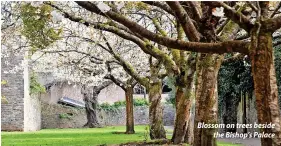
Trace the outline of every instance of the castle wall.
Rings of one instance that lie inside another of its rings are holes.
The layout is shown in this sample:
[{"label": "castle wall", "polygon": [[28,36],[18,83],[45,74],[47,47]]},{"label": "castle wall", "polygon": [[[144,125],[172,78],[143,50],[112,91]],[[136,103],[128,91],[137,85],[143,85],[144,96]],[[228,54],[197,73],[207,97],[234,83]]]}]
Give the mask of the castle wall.
[{"label": "castle wall", "polygon": [[[41,129],[41,107],[40,102],[38,96],[30,96],[29,87],[30,89],[29,78],[29,70],[27,64],[29,63],[24,59],[24,55],[18,55],[13,53],[9,53],[8,56],[1,56],[1,80],[4,84],[1,87],[1,95],[7,102],[1,102],[1,131],[35,131]],[[21,65],[26,64],[23,66]]]},{"label": "castle wall", "polygon": [[24,84],[23,71],[21,70],[17,72],[13,73],[8,73],[8,71],[12,71],[15,66],[15,65],[19,65],[23,59],[23,56],[18,56],[14,54],[10,54],[10,56],[1,58],[1,81],[6,83],[1,85],[1,96],[3,96],[7,101],[7,103],[2,103],[1,101],[1,130],[6,131],[23,131],[24,129]]}]

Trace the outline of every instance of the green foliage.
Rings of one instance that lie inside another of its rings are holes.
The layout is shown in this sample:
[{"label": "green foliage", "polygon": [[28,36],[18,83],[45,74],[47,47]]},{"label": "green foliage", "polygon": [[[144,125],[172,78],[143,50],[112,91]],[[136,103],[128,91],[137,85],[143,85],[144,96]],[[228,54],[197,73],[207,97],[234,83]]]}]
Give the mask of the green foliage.
[{"label": "green foliage", "polygon": [[46,91],[45,87],[40,84],[37,80],[38,77],[37,76],[34,72],[31,74],[30,81],[30,94],[47,93],[46,92]]},{"label": "green foliage", "polygon": [[[218,82],[219,104],[219,115],[223,114],[222,111],[225,107],[225,101],[230,101],[233,105],[237,105],[240,100],[241,92],[244,93],[246,92],[251,94],[254,90],[253,81],[251,73],[251,69],[250,62],[247,58],[244,62],[243,60],[238,60],[226,63],[223,63],[220,69],[218,77]],[[279,96],[279,104],[281,104],[281,47],[280,45],[274,48],[275,66],[276,74]]]},{"label": "green foliage", "polygon": [[21,32],[29,41],[29,42],[32,47],[31,53],[35,52],[37,48],[38,49],[43,49],[45,48],[57,40],[60,39],[60,35],[62,31],[62,29],[60,29],[56,30],[48,25],[48,23],[51,19],[51,14],[50,14],[52,9],[50,6],[46,5],[45,4],[40,7],[33,7],[30,3],[22,5],[21,10],[21,16],[23,23],[23,28]]},{"label": "green foliage", "polygon": [[59,113],[59,118],[62,119],[71,119],[72,115],[67,113],[61,113],[60,115]]},{"label": "green foliage", "polygon": [[[106,102],[99,105],[99,108],[107,110],[113,110],[117,109],[121,107],[125,107],[126,105],[126,101],[118,101],[116,102],[112,103],[114,104],[110,104]],[[133,99],[133,105],[136,106],[145,106],[149,105],[149,103],[146,99],[140,98],[142,99]]]},{"label": "green foliage", "polygon": [[104,103],[103,103],[97,106],[100,108],[106,110],[113,110],[117,108],[112,105],[106,102]]},{"label": "green foliage", "polygon": [[8,104],[8,101],[6,97],[2,95],[1,96],[1,104]]},{"label": "green foliage", "polygon": [[133,102],[134,106],[145,106],[149,105],[149,103],[146,99],[142,98],[138,98],[140,99],[133,99]]},{"label": "green foliage", "polygon": [[1,80],[1,85],[6,85],[8,83],[7,80]]},{"label": "green foliage", "polygon": [[113,106],[117,108],[120,107],[122,107],[126,106],[126,101],[116,101],[118,102],[114,102]]},{"label": "green foliage", "polygon": [[[219,97],[218,99],[219,111],[219,115],[223,115],[226,113],[222,113],[226,107],[230,110],[235,111],[235,109],[229,109],[231,108],[235,108],[238,104],[240,100],[241,93],[252,93],[254,89],[252,76],[251,73],[251,68],[249,60],[245,60],[238,60],[226,63],[223,63],[219,71],[218,80],[218,93]],[[226,105],[226,101],[227,101],[233,105],[235,105],[231,107],[228,107],[228,105]]]}]

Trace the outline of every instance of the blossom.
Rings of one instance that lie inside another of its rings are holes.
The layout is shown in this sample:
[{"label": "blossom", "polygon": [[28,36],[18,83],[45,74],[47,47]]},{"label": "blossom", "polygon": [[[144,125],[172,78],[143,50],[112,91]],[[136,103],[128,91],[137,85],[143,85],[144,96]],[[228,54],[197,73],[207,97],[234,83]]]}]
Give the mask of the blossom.
[{"label": "blossom", "polygon": [[36,7],[40,7],[43,3],[43,1],[33,1],[35,2],[31,2],[31,6]]},{"label": "blossom", "polygon": [[58,22],[62,21],[63,17],[61,14],[56,11],[53,11],[50,13],[52,17],[52,21],[57,22]]},{"label": "blossom", "polygon": [[212,10],[212,14],[217,17],[223,17],[225,13],[224,12],[224,8],[222,7],[217,7]]},{"label": "blossom", "polygon": [[106,4],[102,2],[99,2],[97,5],[98,8],[104,13],[105,13],[111,10],[111,8]]}]

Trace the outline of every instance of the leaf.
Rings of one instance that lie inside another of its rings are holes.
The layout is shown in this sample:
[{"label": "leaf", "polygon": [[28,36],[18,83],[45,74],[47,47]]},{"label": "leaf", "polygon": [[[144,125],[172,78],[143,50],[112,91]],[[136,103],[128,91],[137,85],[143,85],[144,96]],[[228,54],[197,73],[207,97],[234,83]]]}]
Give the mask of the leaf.
[{"label": "leaf", "polygon": [[2,80],[1,83],[1,85],[6,85],[7,84],[7,80]]}]

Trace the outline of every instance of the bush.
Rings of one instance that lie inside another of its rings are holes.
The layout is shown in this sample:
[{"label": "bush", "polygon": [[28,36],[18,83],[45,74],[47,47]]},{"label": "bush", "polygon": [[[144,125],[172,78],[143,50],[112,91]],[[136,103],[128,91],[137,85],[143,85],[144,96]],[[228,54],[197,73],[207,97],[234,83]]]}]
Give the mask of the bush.
[{"label": "bush", "polygon": [[72,119],[70,118],[74,115],[71,113],[61,113],[60,115],[59,113],[59,118],[62,119]]},{"label": "bush", "polygon": [[99,107],[103,109],[107,109],[111,108],[111,105],[108,103],[106,102],[99,105]]},{"label": "bush", "polygon": [[149,105],[149,103],[146,99],[142,98],[138,99],[133,99],[133,102],[134,106],[145,106]]},{"label": "bush", "polygon": [[114,102],[113,106],[117,108],[120,107],[122,107],[126,106],[126,101],[116,101],[118,102]]},{"label": "bush", "polygon": [[[116,101],[118,102],[114,102],[112,105],[106,102],[99,105],[99,108],[103,109],[110,110],[116,109],[120,107],[125,107],[126,105],[126,101]],[[143,99],[133,99],[133,105],[136,106],[145,106],[149,105],[149,102],[145,99],[141,98]]]}]

